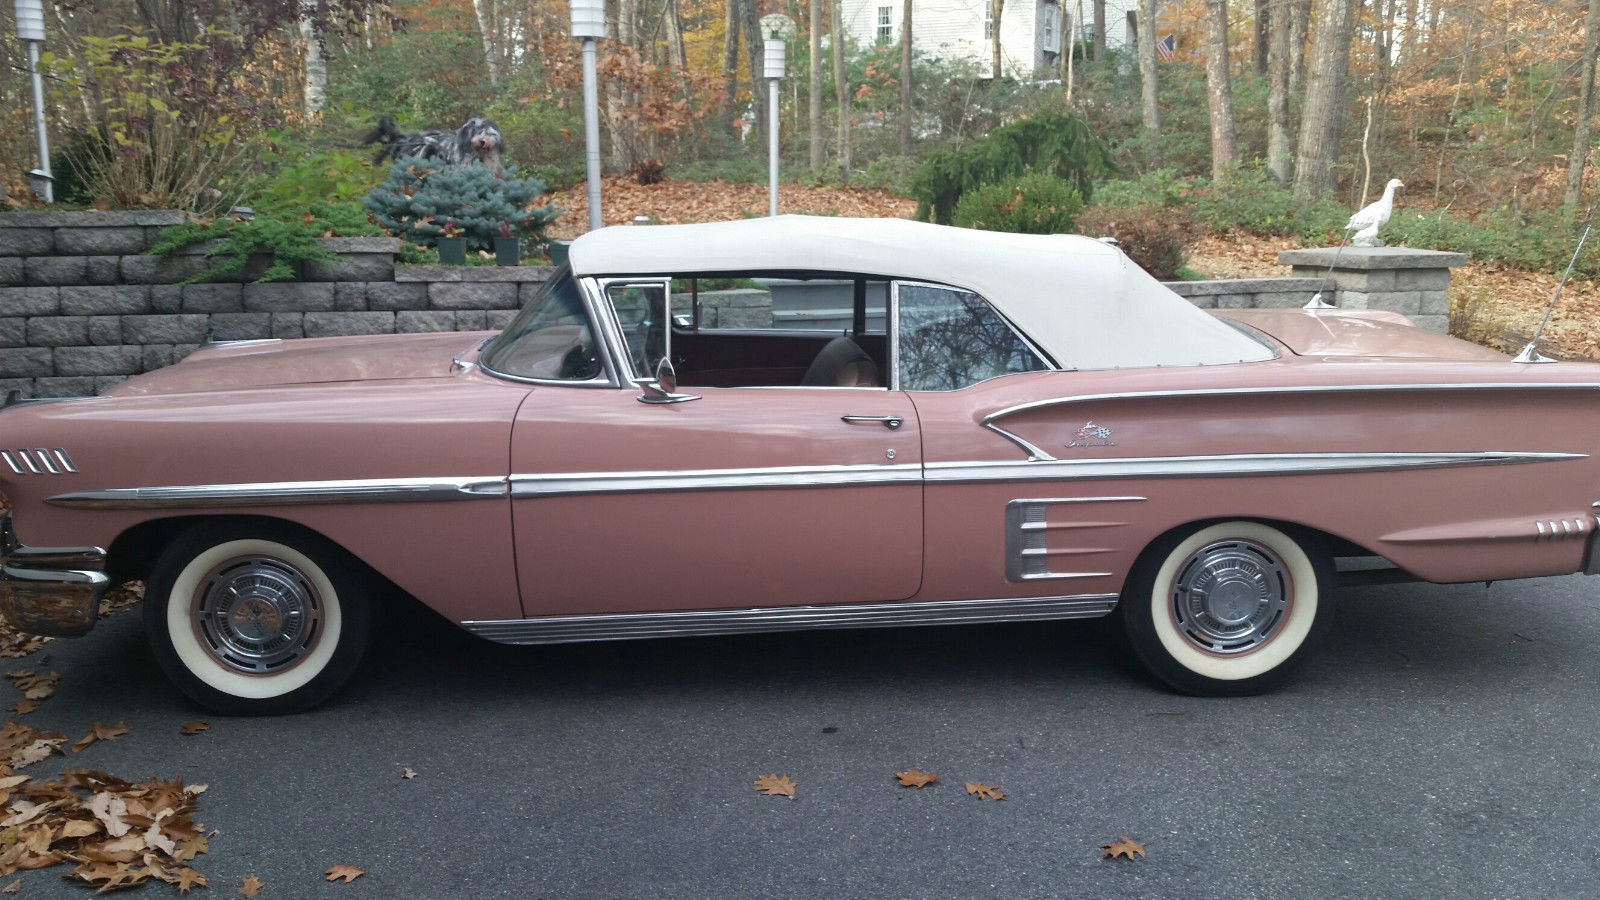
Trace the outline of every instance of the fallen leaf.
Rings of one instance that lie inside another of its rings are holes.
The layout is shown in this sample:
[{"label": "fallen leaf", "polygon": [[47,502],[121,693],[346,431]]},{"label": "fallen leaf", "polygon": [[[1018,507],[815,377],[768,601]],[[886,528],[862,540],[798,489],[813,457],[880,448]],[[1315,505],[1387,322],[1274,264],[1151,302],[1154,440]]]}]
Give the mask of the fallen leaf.
[{"label": "fallen leaf", "polygon": [[99,722],[95,722],[89,734],[74,744],[72,749],[74,753],[80,752],[96,742],[113,740],[127,733],[131,729],[126,724],[122,723],[112,727],[108,727]]},{"label": "fallen leaf", "polygon": [[788,775],[778,775],[774,774],[760,776],[754,780],[754,790],[770,796],[784,796],[793,798],[797,785]]},{"label": "fallen leaf", "polygon": [[188,736],[198,734],[211,728],[206,721],[192,721],[182,725],[180,729],[182,734]]},{"label": "fallen leaf", "polygon": [[239,894],[247,898],[255,898],[265,883],[253,875],[245,877],[239,888],[237,889]]},{"label": "fallen leaf", "polygon": [[149,878],[149,872],[135,868],[126,863],[110,863],[94,862],[80,865],[70,873],[69,877],[76,877],[92,885],[98,885],[101,892],[130,887],[143,883]]},{"label": "fallen leaf", "polygon": [[22,692],[25,700],[37,701],[50,697],[61,677],[60,673],[35,674],[34,670],[22,670],[20,671],[7,673],[6,677],[13,680]]},{"label": "fallen leaf", "polygon": [[0,893],[9,894],[15,894],[20,892],[22,886],[22,882],[20,879],[15,881],[3,888],[0,888]]},{"label": "fallen leaf", "polygon": [[1120,835],[1118,842],[1101,845],[1102,858],[1119,858],[1134,859],[1136,855],[1141,858],[1146,856],[1145,848],[1140,844],[1133,841],[1126,835]]},{"label": "fallen leaf", "polygon": [[108,792],[99,792],[92,797],[88,809],[93,815],[103,823],[110,837],[119,837],[128,833],[130,827],[122,818],[128,811],[125,800]]},{"label": "fallen leaf", "polygon": [[8,710],[17,715],[24,715],[36,710],[39,705],[38,701],[25,699],[20,701]]},{"label": "fallen leaf", "polygon": [[31,776],[23,775],[10,775],[0,779],[0,791],[9,791],[18,786],[30,780]]},{"label": "fallen leaf", "polygon": [[[183,842],[171,856],[179,862],[189,862],[201,853],[205,853],[209,850],[207,837],[198,837]],[[218,833],[213,830],[212,834]]]},{"label": "fallen leaf", "polygon": [[183,788],[184,793],[194,796],[204,793],[208,788],[208,784],[187,785]]},{"label": "fallen leaf", "polygon": [[342,879],[347,884],[364,874],[364,870],[354,866],[344,865],[335,865],[325,872],[326,880],[331,882]]},{"label": "fallen leaf", "polygon": [[177,851],[177,845],[171,838],[162,833],[161,826],[162,820],[174,813],[170,808],[159,813],[144,834],[145,846],[152,850],[158,850],[172,857]]},{"label": "fallen leaf", "polygon": [[937,774],[926,773],[913,769],[904,772],[894,773],[897,779],[902,786],[921,788],[937,781],[939,777]]},{"label": "fallen leaf", "polygon": [[417,774],[414,770],[408,767],[402,767],[402,772],[401,777],[407,780],[414,779]]},{"label": "fallen leaf", "polygon": [[977,795],[980,799],[1004,800],[1006,795],[998,790],[999,785],[986,785],[978,783],[966,782],[965,787],[968,795]]},{"label": "fallen leaf", "polygon": [[206,887],[208,883],[204,875],[191,868],[184,867],[177,870],[176,874],[177,878],[176,884],[181,895],[185,894],[194,887]]}]

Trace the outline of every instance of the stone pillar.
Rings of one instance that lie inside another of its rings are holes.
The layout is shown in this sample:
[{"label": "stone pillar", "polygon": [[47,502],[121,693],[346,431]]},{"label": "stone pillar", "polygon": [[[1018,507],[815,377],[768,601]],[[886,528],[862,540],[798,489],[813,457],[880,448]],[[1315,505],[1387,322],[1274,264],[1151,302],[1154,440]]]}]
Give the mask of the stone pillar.
[{"label": "stone pillar", "polygon": [[1336,289],[1326,300],[1341,308],[1390,310],[1407,315],[1421,328],[1438,333],[1448,332],[1450,268],[1466,264],[1467,256],[1461,253],[1394,247],[1347,247],[1341,252],[1332,247],[1283,251],[1278,254],[1278,264],[1292,266],[1294,277],[1329,278]]}]

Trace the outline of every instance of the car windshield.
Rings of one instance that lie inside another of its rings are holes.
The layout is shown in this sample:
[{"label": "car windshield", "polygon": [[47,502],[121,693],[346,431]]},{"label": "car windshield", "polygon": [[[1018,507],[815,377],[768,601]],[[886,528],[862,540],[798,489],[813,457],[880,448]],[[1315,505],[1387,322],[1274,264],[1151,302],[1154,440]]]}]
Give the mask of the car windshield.
[{"label": "car windshield", "polygon": [[603,374],[598,349],[578,283],[569,270],[563,269],[548,281],[532,301],[522,309],[481,356],[481,365],[486,371],[505,376],[546,380],[591,381]]}]

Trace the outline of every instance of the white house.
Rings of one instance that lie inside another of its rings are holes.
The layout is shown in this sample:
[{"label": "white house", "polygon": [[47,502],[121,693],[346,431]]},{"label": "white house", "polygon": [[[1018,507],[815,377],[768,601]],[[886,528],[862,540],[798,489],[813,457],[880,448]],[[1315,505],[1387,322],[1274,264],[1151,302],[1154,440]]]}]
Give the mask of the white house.
[{"label": "white house", "polygon": [[[1069,31],[1077,21],[1079,40],[1093,41],[1093,12],[1088,0],[1005,0],[1000,26],[1003,75],[1017,78],[1054,77],[1061,46],[1061,30],[1064,22]],[[913,0],[913,46],[918,52],[944,60],[971,60],[982,75],[992,74],[992,5],[990,0]],[[844,29],[857,43],[899,43],[904,0],[841,0]],[[1136,0],[1106,0],[1106,40],[1108,47],[1133,47]]]}]

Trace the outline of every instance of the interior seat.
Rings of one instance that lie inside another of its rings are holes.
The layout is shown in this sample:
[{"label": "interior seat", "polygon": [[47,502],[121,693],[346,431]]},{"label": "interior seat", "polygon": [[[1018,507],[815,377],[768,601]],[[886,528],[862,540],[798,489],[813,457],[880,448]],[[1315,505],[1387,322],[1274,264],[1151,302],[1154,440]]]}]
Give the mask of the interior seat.
[{"label": "interior seat", "polygon": [[878,366],[868,354],[853,340],[848,336],[841,335],[826,344],[811,363],[801,380],[801,386],[814,387],[837,386],[856,386],[875,387],[880,386]]}]

